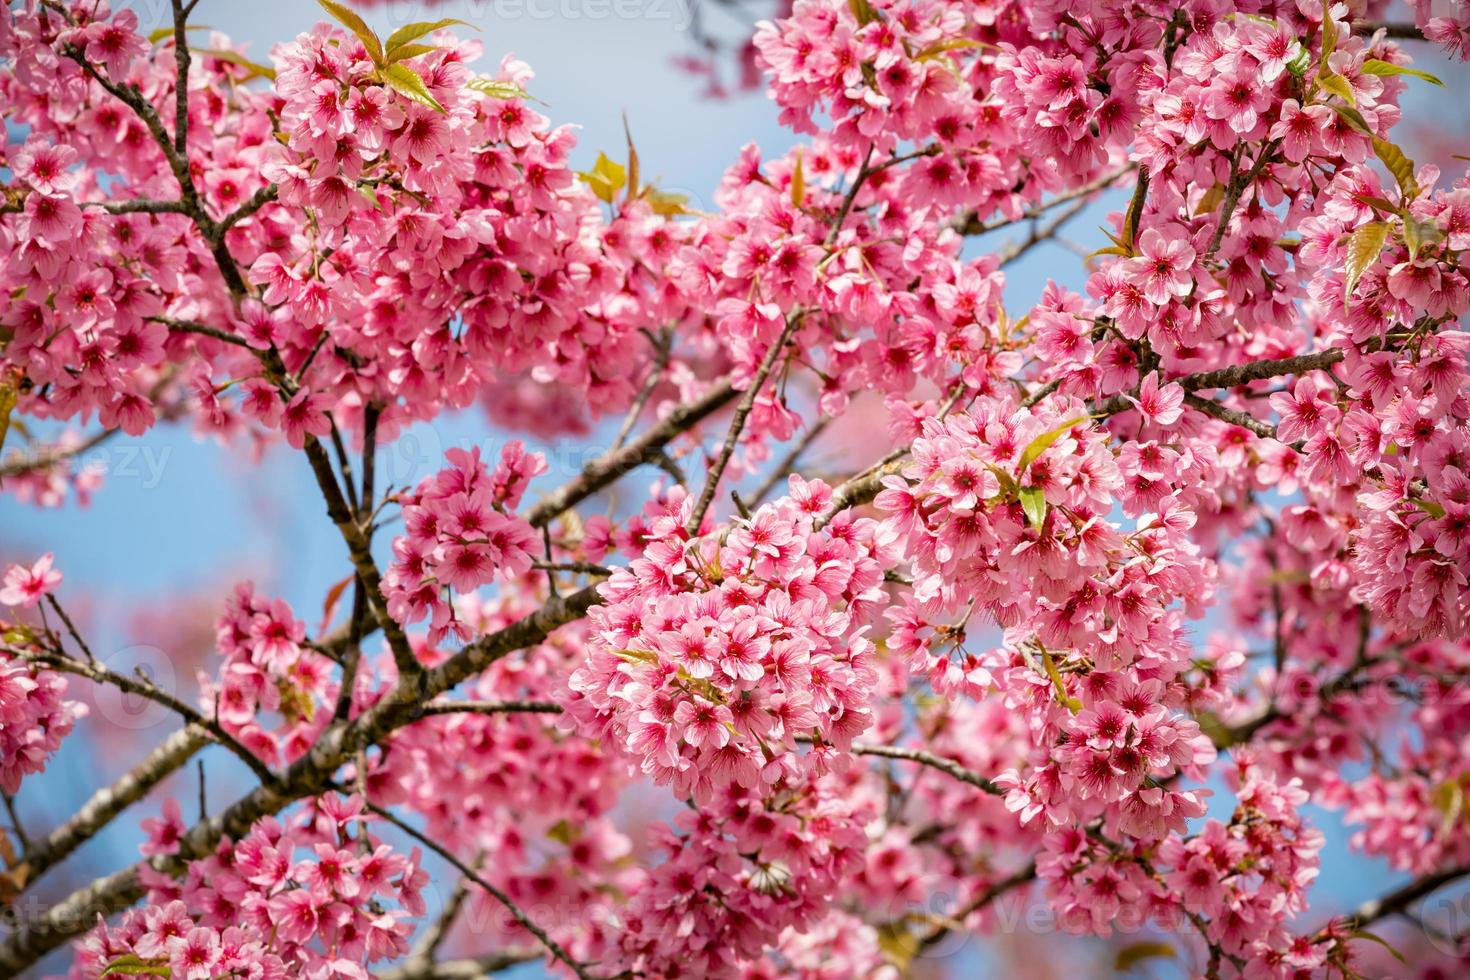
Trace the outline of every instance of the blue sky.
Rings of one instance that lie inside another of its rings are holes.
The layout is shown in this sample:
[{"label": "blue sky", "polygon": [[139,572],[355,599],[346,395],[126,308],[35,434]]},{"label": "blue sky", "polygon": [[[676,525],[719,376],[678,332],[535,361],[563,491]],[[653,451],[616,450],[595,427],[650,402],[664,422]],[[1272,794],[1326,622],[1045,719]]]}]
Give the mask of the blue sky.
[{"label": "blue sky", "polygon": [[[233,580],[252,576],[263,590],[286,597],[313,627],[325,592],[348,571],[344,546],[329,521],[303,458],[285,451],[270,452],[260,466],[176,427],[160,426],[140,439],[112,439],[93,456],[111,472],[90,508],[41,511],[0,495],[0,555],[10,559],[52,549],[67,577],[62,596],[105,595],[89,615],[97,651],[117,669],[143,664],[166,675],[177,666],[180,638],[159,627],[128,631],[129,609],[137,603],[157,606],[182,590],[219,606]],[[644,173],[700,203],[708,201],[721,173],[746,142],[756,141],[771,155],[789,147],[792,136],[776,125],[774,107],[758,95],[711,102],[700,95],[701,83],[673,66],[672,58],[692,52],[689,0],[454,0],[434,6],[434,15],[460,17],[481,26],[488,68],[510,50],[538,71],[530,89],[554,121],[580,125],[578,161],[588,166],[600,148],[621,156],[624,112],[635,134]],[[21,812],[33,831],[49,827],[128,761],[83,725],[44,778],[25,786]],[[193,18],[247,43],[258,61],[274,41],[289,38],[319,19],[319,7],[308,0],[203,0]],[[409,484],[437,468],[443,447],[468,444],[495,445],[504,438],[475,411],[417,428],[384,454],[379,484]],[[1334,818],[1322,815],[1330,840],[1317,893],[1323,909],[1348,906],[1382,891],[1391,880],[1378,865],[1350,857]],[[1020,311],[1039,293],[1049,275],[1080,287],[1080,262],[1055,245],[1043,245],[1011,271],[1008,308]],[[79,855],[77,874],[111,869],[134,855],[136,819],[157,811],[151,799]],[[210,805],[221,807],[247,785],[240,768],[220,752],[209,752]],[[576,467],[585,444],[537,445],[548,452],[555,470],[540,485],[551,486]],[[367,15],[385,33],[401,23],[425,18],[422,5],[405,3]],[[169,0],[134,0],[145,31],[167,23]],[[1084,215],[1072,225],[1079,241],[1095,240],[1096,215]],[[192,770],[176,778],[173,790],[192,802],[196,778]],[[718,5],[710,5],[709,24],[716,29],[734,24]],[[157,732],[156,742],[175,722],[145,716],[139,721]],[[96,707],[116,720],[137,707],[110,703]],[[1437,114],[1447,106],[1419,98],[1421,107]],[[53,890],[79,880],[58,874]]]}]

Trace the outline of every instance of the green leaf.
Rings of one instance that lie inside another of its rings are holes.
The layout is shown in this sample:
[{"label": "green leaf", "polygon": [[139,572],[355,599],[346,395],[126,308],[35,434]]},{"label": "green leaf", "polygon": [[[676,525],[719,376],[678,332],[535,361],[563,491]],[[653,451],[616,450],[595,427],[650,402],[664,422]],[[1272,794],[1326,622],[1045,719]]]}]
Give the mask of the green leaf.
[{"label": "green leaf", "polygon": [[671,217],[692,214],[687,206],[689,199],[687,195],[650,188],[644,193],[644,198],[655,213],[665,217]]},{"label": "green leaf", "polygon": [[1365,929],[1357,929],[1350,934],[1357,938],[1366,939],[1379,945],[1387,950],[1401,963],[1408,963],[1405,957],[1398,949],[1381,937]]},{"label": "green leaf", "polygon": [[790,198],[792,205],[798,209],[802,207],[805,195],[805,182],[803,158],[799,149],[796,155],[796,165],[792,175],[790,189]]},{"label": "green leaf", "polygon": [[519,98],[529,98],[529,94],[521,87],[514,83],[482,77],[478,77],[467,83],[467,88],[494,99],[501,100],[507,100]]},{"label": "green leaf", "polygon": [[384,49],[380,38],[354,10],[335,0],[318,0],[319,4],[340,23],[361,40],[374,63],[380,67],[385,65]]},{"label": "green leaf", "polygon": [[[151,32],[148,37],[150,44],[156,44],[173,37],[175,33],[174,26],[168,26],[159,28]],[[210,28],[205,25],[186,25],[185,31],[192,31],[209,30]]]},{"label": "green leaf", "polygon": [[1194,216],[1198,217],[1215,211],[1223,201],[1226,189],[1223,184],[1216,182],[1211,187],[1201,198],[1194,211]]},{"label": "green leaf", "polygon": [[1345,269],[1346,277],[1345,282],[1344,307],[1346,307],[1361,277],[1377,260],[1387,239],[1390,225],[1382,221],[1374,221],[1361,226],[1354,231],[1349,242]]},{"label": "green leaf", "polygon": [[211,58],[229,63],[250,70],[246,81],[256,77],[264,77],[272,81],[276,80],[276,72],[274,68],[251,61],[236,51],[225,49],[191,49],[194,53],[204,57]]},{"label": "green leaf", "polygon": [[1330,106],[1337,114],[1349,123],[1350,127],[1362,134],[1372,136],[1372,132],[1366,120],[1358,110],[1351,107],[1334,104]]},{"label": "green leaf", "polygon": [[877,13],[867,0],[848,0],[848,9],[861,27],[877,19]]},{"label": "green leaf", "polygon": [[408,56],[394,56],[397,50],[439,30],[452,26],[463,26],[478,31],[478,27],[461,19],[447,18],[436,21],[411,23],[397,29],[390,35],[385,44],[387,60],[391,62]]},{"label": "green leaf", "polygon": [[1069,420],[1059,426],[1036,437],[1024,448],[1017,467],[1017,474],[1025,471],[1029,465],[1052,445],[1062,436],[1078,425],[1090,420],[1090,416],[1080,416]]},{"label": "green leaf", "polygon": [[15,623],[10,625],[0,636],[0,640],[14,646],[27,646],[35,643],[38,638],[34,630],[24,624]]},{"label": "green leaf", "polygon": [[1418,186],[1415,177],[1415,168],[1413,163],[1396,144],[1377,136],[1372,136],[1372,144],[1377,156],[1394,178],[1405,200],[1409,200],[1418,196]]},{"label": "green leaf", "polygon": [[1377,59],[1368,59],[1363,63],[1362,70],[1367,74],[1382,76],[1392,76],[1407,75],[1419,78],[1443,88],[1444,82],[1430,73]]},{"label": "green leaf", "polygon": [[432,95],[422,77],[411,68],[401,63],[396,63],[381,69],[380,74],[384,82],[392,89],[411,100],[441,113],[448,112]]},{"label": "green leaf", "polygon": [[610,204],[614,201],[617,193],[626,183],[626,171],[623,166],[613,161],[603,153],[599,153],[597,160],[592,171],[579,174],[600,200]]},{"label": "green leaf", "polygon": [[162,959],[145,961],[134,954],[128,954],[111,962],[102,973],[101,977],[114,976],[145,976],[170,977],[171,973],[168,961]]},{"label": "green leaf", "polygon": [[3,452],[4,443],[11,424],[11,417],[15,406],[18,400],[18,388],[14,379],[7,375],[0,382],[0,452]]},{"label": "green leaf", "polygon": [[1433,224],[1418,221],[1412,215],[1406,214],[1403,218],[1403,236],[1409,251],[1411,261],[1416,261],[1422,248],[1427,244],[1440,242],[1444,237],[1444,232]]},{"label": "green leaf", "polygon": [[407,44],[388,52],[387,59],[391,64],[404,61],[439,50],[439,46],[419,44]]},{"label": "green leaf", "polygon": [[889,964],[898,970],[901,975],[907,975],[920,949],[921,941],[908,927],[903,920],[881,924],[878,928],[877,934],[880,951]]},{"label": "green leaf", "polygon": [[1297,54],[1287,65],[1287,70],[1295,77],[1299,79],[1305,76],[1307,70],[1311,63],[1311,56],[1309,51],[1303,46]]},{"label": "green leaf", "polygon": [[1336,49],[1339,39],[1339,30],[1332,18],[1330,10],[1331,0],[1323,0],[1322,7],[1322,40],[1319,64],[1325,72],[1327,62],[1330,56]]},{"label": "green leaf", "polygon": [[1397,214],[1399,207],[1383,198],[1369,195],[1356,194],[1353,198],[1361,203],[1367,204],[1381,211],[1391,214]]},{"label": "green leaf", "polygon": [[623,122],[628,153],[627,176],[627,199],[631,200],[638,196],[640,175],[639,160],[631,133],[626,113],[623,114]]},{"label": "green leaf", "polygon": [[567,820],[563,818],[547,830],[547,837],[564,845],[571,845],[578,837],[577,827]]},{"label": "green leaf", "polygon": [[1412,498],[1411,502],[1417,507],[1432,518],[1439,519],[1443,518],[1446,514],[1446,509],[1440,504],[1434,501],[1423,498]]},{"label": "green leaf", "polygon": [[915,61],[922,62],[933,60],[951,51],[989,47],[994,47],[970,38],[950,38],[936,43],[926,48],[915,57]]},{"label": "green leaf", "polygon": [[1325,70],[1318,78],[1318,85],[1326,91],[1341,98],[1351,105],[1356,105],[1355,97],[1351,86],[1343,76]]},{"label": "green leaf", "polygon": [[1115,956],[1114,968],[1119,971],[1126,971],[1147,960],[1159,958],[1172,958],[1176,956],[1176,951],[1170,944],[1160,941],[1140,941],[1120,949]]},{"label": "green leaf", "polygon": [[1029,486],[1020,489],[1018,496],[1023,510],[1032,528],[1039,532],[1043,529],[1047,511],[1047,503],[1042,488]]},{"label": "green leaf", "polygon": [[1442,816],[1440,834],[1448,834],[1460,823],[1464,813],[1465,796],[1462,778],[1457,777],[1438,784],[1431,793],[1431,801]]},{"label": "green leaf", "polygon": [[1149,183],[1149,174],[1147,168],[1140,169],[1134,192],[1124,219],[1123,234],[1121,244],[1127,247],[1132,255],[1137,243],[1137,235],[1143,209],[1146,202]]}]

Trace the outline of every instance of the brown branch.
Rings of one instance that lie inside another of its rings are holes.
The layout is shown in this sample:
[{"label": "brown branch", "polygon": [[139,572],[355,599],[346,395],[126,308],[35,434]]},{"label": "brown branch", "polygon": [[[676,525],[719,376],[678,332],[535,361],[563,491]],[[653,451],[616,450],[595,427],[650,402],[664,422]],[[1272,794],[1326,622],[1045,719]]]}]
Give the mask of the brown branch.
[{"label": "brown branch", "polygon": [[751,506],[759,506],[774,489],[779,482],[793,472],[800,458],[831,422],[831,416],[822,415],[809,427],[802,437],[777,466],[773,468],[751,497]]},{"label": "brown branch", "polygon": [[926,751],[885,745],[854,743],[850,749],[854,754],[872,756],[913,762],[936,769],[960,781],[975,787],[991,795],[1004,795],[1004,791],[992,781],[952,760]]},{"label": "brown branch", "polygon": [[174,145],[175,151],[180,157],[187,159],[188,121],[188,78],[191,62],[191,56],[187,38],[187,12],[182,0],[172,0],[174,31],[174,41],[176,65],[175,120]]},{"label": "brown branch", "polygon": [[207,731],[214,740],[239,758],[265,784],[274,783],[278,778],[262,761],[216,721],[205,716],[191,706],[140,677],[135,678],[113,672],[95,663],[89,664],[52,653],[29,650],[7,644],[3,648],[6,653],[16,658],[89,679],[96,683],[108,684],[126,693],[134,694],[161,705],[178,715],[186,722]]},{"label": "brown branch", "polygon": [[[415,964],[432,967],[438,951],[448,936],[468,894],[468,880],[461,876],[435,919],[423,928],[404,965]],[[473,864],[478,869],[483,865],[484,855],[482,851]]]},{"label": "brown branch", "polygon": [[348,549],[350,559],[363,588],[366,599],[388,643],[401,678],[405,681],[421,673],[422,669],[403,627],[390,615],[382,588],[381,576],[372,554],[370,536],[359,523],[342,492],[332,468],[331,459],[321,441],[309,434],[304,441],[304,449],[325,502],[328,516],[337,527]]},{"label": "brown branch", "polygon": [[[1344,351],[1332,348],[1323,351],[1279,359],[1253,361],[1221,369],[1198,373],[1169,380],[1179,384],[1187,392],[1234,387],[1256,381],[1280,376],[1301,374],[1307,371],[1327,368],[1343,360]],[[1093,411],[1100,415],[1110,415],[1125,411],[1134,406],[1124,394],[1117,394],[1099,404]],[[1137,388],[1127,393],[1136,397]]]},{"label": "brown branch", "polygon": [[665,327],[654,344],[656,350],[654,363],[651,367],[645,381],[630,407],[610,449],[614,452],[621,448],[634,427],[653,392],[662,379],[670,357],[672,341],[671,328]]},{"label": "brown branch", "polygon": [[[813,525],[817,529],[823,528],[845,509],[871,501],[880,491],[883,478],[897,471],[902,462],[910,452],[910,446],[904,446],[894,450],[864,471],[848,480],[834,490],[832,503]],[[940,408],[937,416],[942,419],[952,410],[965,390],[965,386],[962,380],[954,386],[947,400]]]},{"label": "brown branch", "polygon": [[[297,800],[325,792],[332,786],[332,774],[366,745],[379,743],[394,731],[416,721],[423,700],[437,695],[514,651],[541,643],[552,630],[581,617],[597,598],[595,590],[590,588],[546,603],[532,615],[483,638],[420,678],[420,694],[403,684],[353,720],[334,723],[321,733],[308,753],[294,762],[273,784],[261,784],[221,812],[197,823],[184,835],[179,856],[153,858],[146,864],[158,872],[181,874],[188,860],[210,853],[222,837],[242,837],[257,820],[280,811]],[[68,939],[91,927],[97,914],[109,914],[133,904],[145,894],[135,865],[94,881],[53,904],[29,920],[20,919],[0,947],[0,976],[19,973]]]},{"label": "brown branch", "polygon": [[189,211],[181,201],[165,201],[142,199],[131,200],[90,202],[79,202],[84,206],[98,206],[112,214],[123,214],[138,213],[157,214],[174,213],[187,215]]},{"label": "brown branch", "polygon": [[40,469],[46,469],[66,461],[91,450],[116,435],[123,430],[114,428],[101,430],[75,446],[68,448],[54,448],[39,452],[32,456],[22,456],[0,464],[0,479],[27,473]]},{"label": "brown branch", "polygon": [[211,740],[204,729],[196,725],[189,725],[174,732],[137,765],[111,785],[100,789],[68,820],[22,856],[26,884],[35,880],[97,834],[125,809],[143,797],[155,786],[180,768]]},{"label": "brown branch", "polygon": [[1035,206],[1013,219],[1001,219],[987,223],[980,222],[974,212],[964,212],[950,223],[950,227],[966,236],[981,235],[1020,223],[1038,218],[1054,207],[1082,198],[1086,198],[1109,187],[1120,178],[1135,169],[1138,164],[1130,163],[1104,176]]},{"label": "brown branch", "polygon": [[919,939],[918,950],[920,952],[931,948],[942,940],[957,926],[962,925],[965,919],[986,907],[1003,895],[1034,880],[1037,874],[1036,864],[1033,862],[987,888],[970,901],[957,915],[951,916],[952,923],[939,924]]},{"label": "brown branch", "polygon": [[1036,246],[1055,237],[1059,230],[1069,221],[1090,205],[1091,201],[1085,199],[1076,201],[1045,226],[1034,225],[1024,240],[1008,244],[997,252],[1001,266],[1006,266],[1018,260]]},{"label": "brown branch", "polygon": [[1371,35],[1381,30],[1387,38],[1398,40],[1405,40],[1429,42],[1417,26],[1411,23],[1399,22],[1387,22],[1355,21],[1350,25],[1354,34],[1365,35]]},{"label": "brown branch", "polygon": [[1257,419],[1242,411],[1230,408],[1214,401],[1205,399],[1191,393],[1184,395],[1184,404],[1197,411],[1233,425],[1246,429],[1263,438],[1276,438],[1276,427]]},{"label": "brown branch", "polygon": [[1250,188],[1281,145],[1281,140],[1273,140],[1265,145],[1261,150],[1251,169],[1243,175],[1232,172],[1231,177],[1221,207],[1220,218],[1204,258],[1212,257],[1220,246],[1240,199],[1246,190]]},{"label": "brown branch", "polygon": [[853,182],[842,199],[839,209],[830,223],[824,244],[830,246],[834,243],[843,225],[855,202],[857,196],[867,179],[874,171],[868,167],[875,148],[874,144],[870,143]]},{"label": "brown branch", "polygon": [[508,894],[485,879],[468,864],[460,859],[455,854],[395,815],[387,808],[365,801],[366,808],[437,854],[452,865],[467,879],[491,895],[506,908],[519,924],[534,936],[554,957],[562,962],[582,980],[592,980],[592,976],[583,964],[572,958],[566,950],[529,917]]},{"label": "brown branch", "polygon": [[737,395],[733,383],[725,378],[700,397],[677,407],[667,417],[625,446],[605,453],[585,465],[578,476],[551,493],[529,509],[524,516],[533,527],[542,528],[580,502],[644,463],[657,462],[666,444],[728,404]]},{"label": "brown branch", "polygon": [[376,973],[380,980],[479,980],[489,974],[505,971],[540,958],[534,953],[506,952],[477,958],[437,962],[431,960],[421,961],[410,959],[401,966]]},{"label": "brown branch", "polygon": [[1345,919],[1345,927],[1349,930],[1361,930],[1381,919],[1407,911],[1414,903],[1443,887],[1470,874],[1470,867],[1461,866],[1439,871],[1416,879],[1384,895],[1363,903]]},{"label": "brown branch", "polygon": [[277,185],[271,183],[261,188],[247,201],[220,221],[216,226],[218,235],[222,237],[237,224],[253,215],[263,207],[277,199],[278,191]]},{"label": "brown branch", "polygon": [[516,713],[538,713],[557,714],[562,712],[562,708],[555,703],[538,701],[497,700],[499,701],[463,701],[431,702],[422,706],[420,713],[424,716],[447,715],[468,713],[492,715]]},{"label": "brown branch", "polygon": [[794,309],[787,316],[784,328],[778,339],[767,351],[736,408],[723,445],[714,465],[709,469],[703,489],[686,525],[686,531],[692,536],[697,534],[704,517],[713,501],[718,485],[738,443],[746,421],[754,407],[755,402],[774,366],[804,318],[804,311]]}]

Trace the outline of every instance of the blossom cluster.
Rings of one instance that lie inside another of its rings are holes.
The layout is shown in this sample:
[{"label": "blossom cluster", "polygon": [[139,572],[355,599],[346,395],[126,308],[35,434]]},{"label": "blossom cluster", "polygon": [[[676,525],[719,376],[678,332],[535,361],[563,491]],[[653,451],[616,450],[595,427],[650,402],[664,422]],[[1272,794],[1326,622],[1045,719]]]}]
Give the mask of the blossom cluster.
[{"label": "blossom cluster", "polygon": [[[676,488],[649,508],[643,553],[599,587],[604,602],[590,613],[595,637],[585,666],[572,677],[573,710],[585,732],[621,746],[659,783],[672,783],[676,794],[707,802],[732,785],[762,792],[814,766],[823,768],[872,722],[867,706],[874,677],[866,622],[881,593],[883,538],[876,523],[865,518],[842,518],[819,530],[813,525],[831,501],[830,487],[798,478],[792,480],[793,496],[760,508],[721,541],[714,535],[691,539],[684,527],[694,502]],[[817,751],[796,752],[797,737],[815,742]]]},{"label": "blossom cluster", "polygon": [[1142,844],[1126,848],[1077,828],[1048,838],[1037,868],[1062,927],[1071,932],[1110,935],[1119,924],[1135,930],[1151,922],[1165,929],[1177,929],[1186,915],[1205,918],[1205,936],[1222,954],[1248,961],[1267,971],[1323,969],[1337,948],[1330,938],[1293,937],[1285,924],[1306,907],[1305,892],[1318,872],[1318,856],[1324,841],[1321,832],[1304,824],[1298,811],[1309,797],[1295,780],[1280,784],[1243,757],[1228,774],[1236,786],[1237,805],[1229,821],[1207,820],[1197,835],[1166,840],[1152,859]]},{"label": "blossom cluster", "polygon": [[[185,980],[201,980],[222,975],[267,978],[297,975],[369,978],[368,965],[406,954],[412,919],[426,911],[421,891],[429,881],[416,850],[406,858],[367,832],[361,799],[328,795],[313,800],[300,818],[286,825],[271,817],[259,822],[237,843],[223,842],[207,857],[190,863],[183,881],[147,870],[148,906],[126,912],[116,925],[100,924],[79,944],[71,976],[80,980],[146,971]],[[180,810],[171,799],[144,847],[145,853],[171,854],[179,851]]]},{"label": "blossom cluster", "polygon": [[497,578],[513,578],[530,569],[536,536],[528,521],[514,513],[530,479],[547,469],[541,453],[528,454],[518,440],[505,445],[493,475],[481,459],[479,450],[450,449],[445,456],[450,465],[422,481],[413,492],[399,495],[406,533],[394,539],[394,561],[383,582],[391,616],[406,624],[431,616],[430,643],[435,643],[452,629],[466,638],[469,629],[456,618],[447,597],[453,592],[469,593]]},{"label": "blossom cluster", "polygon": [[[41,772],[75,724],[88,711],[82,703],[65,700],[69,683],[61,673],[24,661],[7,652],[0,652],[0,790],[12,795],[17,792],[24,777]],[[14,563],[6,569],[0,587],[0,605],[16,608],[35,607],[62,582],[63,573],[53,567],[54,556],[48,552],[29,566]],[[22,645],[33,632],[26,627],[4,624],[7,646],[14,636]]]},{"label": "blossom cluster", "polygon": [[[330,659],[306,645],[306,627],[284,599],[273,599],[257,594],[249,581],[239,583],[215,625],[215,644],[223,659],[215,677],[200,676],[201,698],[207,713],[218,720],[245,748],[269,765],[293,761],[306,753],[329,720],[338,684],[332,673]],[[279,717],[273,727],[267,727],[270,714]]]},{"label": "blossom cluster", "polygon": [[59,672],[37,667],[0,652],[0,790],[15,795],[26,776],[41,772],[64,738],[71,732],[76,721],[86,714],[86,706],[78,702],[66,700],[69,684]]}]

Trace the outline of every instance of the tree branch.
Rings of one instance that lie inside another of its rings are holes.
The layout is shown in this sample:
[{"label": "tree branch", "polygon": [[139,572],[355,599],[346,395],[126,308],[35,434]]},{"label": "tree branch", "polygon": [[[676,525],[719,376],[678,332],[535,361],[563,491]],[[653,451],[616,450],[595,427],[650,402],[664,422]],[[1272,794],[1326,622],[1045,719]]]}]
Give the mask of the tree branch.
[{"label": "tree branch", "polygon": [[850,749],[854,754],[880,757],[913,762],[936,769],[960,781],[975,787],[991,795],[1001,796],[1006,792],[990,780],[950,759],[922,750],[885,745],[854,743]]},{"label": "tree branch", "polygon": [[211,740],[204,728],[191,724],[172,733],[140,763],[110,786],[99,789],[77,812],[33,848],[28,849],[22,858],[28,885],[97,834],[125,809],[145,796],[155,786],[180,768]]},{"label": "tree branch", "polygon": [[553,702],[531,701],[501,700],[499,701],[459,701],[433,702],[423,705],[420,713],[424,716],[447,715],[469,713],[491,715],[517,713],[536,713],[559,714],[563,709]]},{"label": "tree branch", "polygon": [[703,489],[686,525],[687,532],[691,535],[697,534],[704,517],[713,501],[719,482],[738,443],[746,421],[772,369],[801,323],[805,313],[800,310],[792,310],[787,316],[784,328],[778,339],[767,351],[749,385],[737,406],[720,453],[715,463],[708,471]]},{"label": "tree branch", "polygon": [[1001,219],[983,224],[973,211],[961,214],[950,223],[950,227],[965,236],[981,235],[1020,223],[1038,218],[1054,207],[1082,198],[1086,198],[1109,187],[1120,178],[1137,168],[1137,164],[1130,163],[1106,175],[1033,207],[1015,219]]},{"label": "tree branch", "polygon": [[1470,867],[1462,866],[1439,871],[1416,879],[1384,895],[1361,904],[1346,920],[1346,929],[1351,930],[1361,930],[1379,920],[1408,910],[1410,906],[1448,884],[1470,874]]},{"label": "tree branch", "polygon": [[404,965],[377,973],[379,980],[477,980],[489,974],[505,971],[540,958],[534,953],[506,952],[473,959],[463,959],[441,962],[408,960]]},{"label": "tree branch", "polygon": [[667,417],[625,446],[604,453],[584,467],[577,477],[560,487],[531,507],[524,516],[533,527],[542,528],[580,502],[644,463],[655,462],[668,442],[710,416],[734,399],[737,391],[728,377],[718,383],[697,400],[679,405]]},{"label": "tree branch", "polygon": [[503,891],[485,879],[468,864],[460,859],[452,852],[395,815],[387,809],[365,800],[366,808],[437,854],[456,868],[464,877],[491,895],[506,908],[519,924],[534,936],[554,957],[562,962],[582,980],[592,980],[592,976],[582,964],[571,957],[569,953],[537,924]]},{"label": "tree branch", "polygon": [[166,707],[190,724],[206,730],[214,740],[236,755],[265,784],[275,783],[278,778],[268,767],[216,721],[208,718],[189,705],[145,680],[115,673],[97,664],[89,664],[51,653],[27,650],[7,644],[3,649],[10,656],[89,679],[96,683],[108,684],[125,692],[137,695]]}]

